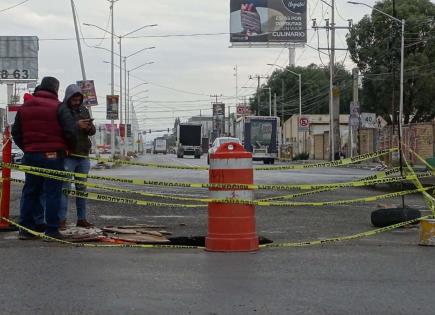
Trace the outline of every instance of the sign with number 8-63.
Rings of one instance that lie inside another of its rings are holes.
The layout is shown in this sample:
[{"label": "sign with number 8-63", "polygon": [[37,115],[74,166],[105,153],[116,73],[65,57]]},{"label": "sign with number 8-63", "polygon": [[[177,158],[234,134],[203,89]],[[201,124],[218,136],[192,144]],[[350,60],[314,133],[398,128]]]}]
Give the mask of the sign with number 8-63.
[{"label": "sign with number 8-63", "polygon": [[0,81],[29,81],[38,79],[38,53],[39,49],[38,38],[34,36],[0,36]]}]

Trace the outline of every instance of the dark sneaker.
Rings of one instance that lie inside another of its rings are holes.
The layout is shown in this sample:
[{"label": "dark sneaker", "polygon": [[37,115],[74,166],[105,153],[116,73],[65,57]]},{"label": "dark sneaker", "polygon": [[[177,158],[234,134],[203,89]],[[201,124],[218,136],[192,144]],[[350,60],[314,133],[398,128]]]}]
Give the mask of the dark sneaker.
[{"label": "dark sneaker", "polygon": [[86,228],[90,228],[94,227],[94,225],[90,223],[85,219],[83,220],[78,220],[76,226],[79,227]]},{"label": "dark sneaker", "polygon": [[35,227],[35,231],[41,233],[43,233],[46,229],[47,228],[46,224],[37,224]]},{"label": "dark sneaker", "polygon": [[38,238],[38,237],[23,230],[20,230],[19,233],[19,240],[34,240]]}]

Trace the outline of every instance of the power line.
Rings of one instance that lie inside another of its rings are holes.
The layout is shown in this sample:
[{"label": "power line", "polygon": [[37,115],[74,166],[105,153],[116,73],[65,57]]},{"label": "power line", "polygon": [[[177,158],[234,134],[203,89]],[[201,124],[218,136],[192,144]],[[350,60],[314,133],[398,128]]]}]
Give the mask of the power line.
[{"label": "power line", "polygon": [[0,13],[13,9],[26,3],[30,1],[31,0],[25,0],[21,2],[6,8],[0,10]]}]

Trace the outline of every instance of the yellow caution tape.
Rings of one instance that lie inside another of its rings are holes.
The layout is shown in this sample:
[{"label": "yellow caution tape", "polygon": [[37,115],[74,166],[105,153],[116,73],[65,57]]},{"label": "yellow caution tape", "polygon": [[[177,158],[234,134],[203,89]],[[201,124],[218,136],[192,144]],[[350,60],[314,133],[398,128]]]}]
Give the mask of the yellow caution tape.
[{"label": "yellow caution tape", "polygon": [[[423,190],[422,191],[423,195],[425,200],[429,207],[432,212],[433,215],[435,215],[435,198],[432,197],[427,191]],[[407,168],[414,176],[415,177],[413,181],[414,185],[419,189],[422,189],[423,187],[422,183],[420,181],[415,175],[415,173],[413,169],[408,162],[405,156],[403,156],[403,158],[406,164]]]},{"label": "yellow caution tape", "polygon": [[[426,216],[415,220],[411,220],[386,227],[349,236],[338,237],[312,241],[289,243],[279,243],[260,245],[260,248],[292,248],[313,246],[330,244],[334,243],[354,240],[373,236],[400,228],[417,222],[423,220],[434,218],[433,216]],[[82,243],[77,243],[53,238],[24,227],[9,219],[1,216],[0,219],[5,221],[12,225],[33,235],[38,237],[62,244],[78,247],[93,248],[127,248],[150,249],[204,249],[204,247],[194,246],[170,245],[133,244],[104,244]]]},{"label": "yellow caution tape", "polygon": [[384,199],[388,199],[397,197],[416,193],[435,189],[435,185],[431,187],[397,192],[386,194],[354,199],[346,200],[333,201],[323,202],[265,202],[259,201],[255,204],[259,206],[274,207],[284,207],[307,206],[313,207],[322,206],[332,206],[345,205],[364,202],[372,202]]},{"label": "yellow caution tape", "polygon": [[[295,194],[265,198],[257,201],[270,201],[284,199],[294,199],[294,198],[306,196],[324,192],[329,191],[337,190],[339,188],[328,189],[322,188],[324,189],[317,189],[307,192]],[[377,179],[384,178],[388,176],[396,173],[400,171],[400,167],[396,167],[389,170],[379,172],[379,173],[356,180],[359,181],[364,181]]]},{"label": "yellow caution tape", "polygon": [[[402,196],[435,189],[435,185],[434,187],[422,188],[398,192],[355,199],[321,202],[277,202],[257,201],[234,199],[229,198],[227,199],[203,199],[203,201],[227,204],[236,204],[255,205],[265,207],[292,207],[301,206],[318,207],[322,206],[345,205],[366,202],[370,202]],[[135,205],[160,207],[179,208],[202,208],[207,205],[196,205],[174,204],[139,200],[121,197],[111,196],[102,194],[69,190],[64,190],[64,192],[70,196],[92,200],[99,201],[104,201],[114,203]],[[202,200],[193,200],[197,202]],[[16,181],[14,178],[12,181]]]},{"label": "yellow caution tape", "polygon": [[171,195],[167,194],[166,195],[150,193],[123,188],[92,183],[86,181],[76,180],[66,177],[61,177],[53,175],[30,171],[26,171],[26,173],[34,175],[48,178],[56,180],[82,185],[88,187],[110,191],[114,192],[125,193],[131,193],[141,195],[147,197],[161,198],[166,199],[186,201],[190,201],[203,202],[207,203],[212,201],[212,199],[187,197],[175,195]]},{"label": "yellow caution tape", "polygon": [[89,174],[75,173],[63,171],[47,169],[36,167],[23,165],[7,164],[2,163],[4,167],[9,167],[26,172],[35,172],[43,174],[56,175],[80,178],[110,181],[137,185],[171,187],[194,188],[210,188],[242,190],[302,190],[323,189],[327,189],[351,187],[359,187],[405,180],[401,178],[383,179],[376,179],[364,181],[355,181],[339,183],[319,184],[309,185],[311,184],[284,184],[282,185],[272,184],[209,184],[195,183],[169,182],[153,180],[135,179],[129,179],[105,176],[101,176]]},{"label": "yellow caution tape", "polygon": [[[254,169],[259,171],[280,170],[300,170],[312,168],[321,168],[342,166],[356,163],[371,159],[385,155],[398,150],[398,148],[391,148],[393,149],[382,150],[377,152],[369,153],[354,157],[342,159],[337,161],[316,163],[314,164],[290,165],[279,166],[273,167],[258,167]],[[79,155],[72,155],[81,158],[86,158],[102,162],[113,163],[119,163],[128,165],[148,167],[157,168],[176,169],[195,170],[208,170],[208,167],[194,166],[186,166],[172,165],[149,163],[145,163],[129,161],[100,158],[97,158]]]},{"label": "yellow caution tape", "polygon": [[292,248],[313,246],[329,244],[340,242],[349,241],[363,238],[373,236],[390,231],[415,223],[422,220],[433,218],[432,216],[427,216],[412,220],[411,220],[386,227],[378,229],[349,236],[331,238],[319,240],[303,242],[289,243],[281,243],[261,245],[260,248]]},{"label": "yellow caution tape", "polygon": [[393,148],[391,149],[383,150],[371,153],[369,153],[350,158],[347,158],[335,161],[328,162],[324,162],[312,164],[292,165],[287,165],[271,167],[263,167],[255,168],[255,170],[300,170],[312,168],[322,168],[343,166],[360,162],[379,157],[393,152],[398,151],[398,148]]},{"label": "yellow caution tape", "polygon": [[4,217],[0,217],[0,219],[5,221],[21,230],[25,231],[30,234],[40,238],[66,245],[69,245],[77,247],[96,248],[129,248],[152,249],[200,249],[204,247],[191,246],[173,245],[164,245],[142,244],[103,244],[81,243],[72,242],[70,241],[57,239],[46,235],[44,233],[40,233],[27,228],[9,219]]},{"label": "yellow caution tape", "polygon": [[207,205],[195,205],[175,204],[165,203],[146,201],[114,196],[101,194],[97,193],[85,192],[75,190],[71,190],[63,189],[63,192],[70,196],[92,200],[99,201],[104,201],[113,203],[133,205],[146,206],[160,207],[179,208],[202,208]]},{"label": "yellow caution tape", "polygon": [[86,156],[73,154],[72,156],[82,158],[93,160],[100,162],[109,163],[118,163],[127,165],[138,166],[153,168],[178,169],[181,170],[208,170],[208,167],[197,166],[188,166],[168,165],[164,164],[148,163],[136,162],[117,159],[97,158]]},{"label": "yellow caution tape", "polygon": [[429,170],[434,171],[435,171],[435,168],[431,165],[423,158],[416,152],[414,150],[410,149],[408,150],[419,159]]},{"label": "yellow caution tape", "polygon": [[306,189],[313,189],[312,191],[304,193],[294,194],[287,195],[274,197],[263,199],[260,201],[267,201],[283,199],[293,199],[299,197],[306,196],[314,194],[328,191],[332,191],[340,188],[351,187],[362,187],[383,184],[393,183],[407,181],[411,181],[415,180],[416,175],[419,178],[431,177],[434,176],[430,173],[422,173],[424,174],[412,175],[403,177],[399,176],[394,177],[382,178],[377,179],[373,180],[366,180],[362,179],[357,181],[348,182],[333,184],[329,184],[321,185],[323,184],[309,185],[298,188],[303,190]]}]

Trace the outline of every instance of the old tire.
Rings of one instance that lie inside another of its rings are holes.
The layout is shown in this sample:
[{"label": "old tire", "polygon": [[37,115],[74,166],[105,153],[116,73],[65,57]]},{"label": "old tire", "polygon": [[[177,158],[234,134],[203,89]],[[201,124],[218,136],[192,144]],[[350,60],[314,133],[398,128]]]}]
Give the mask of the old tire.
[{"label": "old tire", "polygon": [[372,224],[376,227],[385,227],[396,224],[408,221],[417,219],[421,217],[421,213],[418,209],[404,208],[388,208],[386,209],[380,209],[372,212],[371,216],[371,220]]}]

